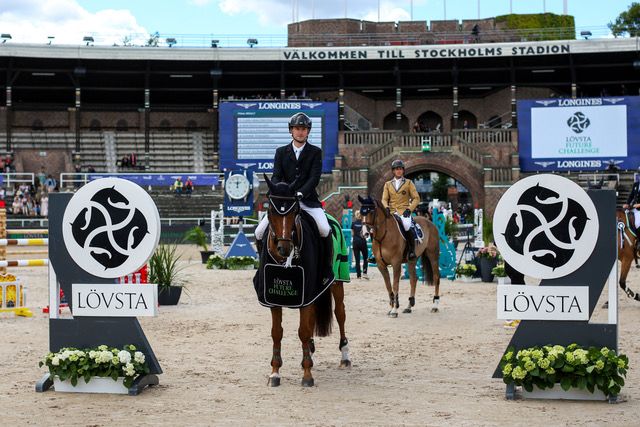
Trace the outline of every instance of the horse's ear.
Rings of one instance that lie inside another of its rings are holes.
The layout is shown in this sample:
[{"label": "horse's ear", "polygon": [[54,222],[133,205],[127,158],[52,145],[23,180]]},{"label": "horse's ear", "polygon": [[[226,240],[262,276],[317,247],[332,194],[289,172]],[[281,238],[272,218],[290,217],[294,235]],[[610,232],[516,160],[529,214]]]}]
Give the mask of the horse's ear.
[{"label": "horse's ear", "polygon": [[267,183],[270,192],[272,189],[273,185],[270,179],[269,178],[266,173],[263,173],[263,177],[264,177],[266,183]]},{"label": "horse's ear", "polygon": [[358,196],[357,197],[361,204],[364,204],[364,200],[358,193]]}]

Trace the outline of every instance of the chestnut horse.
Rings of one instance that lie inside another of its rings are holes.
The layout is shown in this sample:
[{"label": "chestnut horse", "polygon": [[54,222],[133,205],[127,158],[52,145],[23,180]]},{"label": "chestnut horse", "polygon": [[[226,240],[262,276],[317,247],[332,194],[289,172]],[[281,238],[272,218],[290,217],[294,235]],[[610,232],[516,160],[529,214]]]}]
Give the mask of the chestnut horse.
[{"label": "chestnut horse", "polygon": [[[300,318],[299,322],[298,335],[302,345],[303,358],[301,363],[303,370],[302,386],[309,387],[314,386],[314,381],[311,371],[313,364],[312,356],[315,350],[313,338],[313,333],[320,337],[327,336],[331,334],[332,314],[332,296],[335,301],[335,314],[340,330],[340,341],[339,348],[342,354],[340,367],[351,367],[351,362],[349,358],[348,342],[345,332],[345,323],[346,317],[344,301],[344,290],[342,281],[334,281],[330,286],[330,292],[324,291],[312,304],[299,308]],[[268,212],[269,228],[266,247],[269,256],[280,265],[291,261],[291,256],[298,251],[301,245],[300,241],[302,221],[299,201],[291,187],[285,183],[273,184],[265,174],[265,179],[269,188],[269,205]],[[272,371],[267,384],[274,387],[280,385],[280,375],[279,371],[282,365],[281,350],[281,343],[283,335],[282,320],[282,307],[271,307],[272,323],[271,334],[273,342],[273,349],[271,363]],[[311,219],[312,226],[317,227]]]},{"label": "chestnut horse", "polygon": [[[372,236],[372,250],[377,266],[383,277],[389,296],[389,302],[391,309],[387,314],[394,318],[398,316],[399,302],[399,281],[402,273],[401,269],[402,263],[407,263],[410,279],[410,292],[409,303],[403,313],[411,313],[415,300],[417,278],[416,271],[417,258],[421,258],[424,276],[429,284],[436,284],[431,312],[438,312],[440,275],[439,268],[439,238],[436,226],[425,217],[414,217],[415,222],[420,225],[424,235],[421,243],[416,242],[415,247],[416,258],[408,261],[405,253],[406,242],[395,215],[389,213],[378,200],[369,197],[365,199],[358,196],[361,206],[364,237]],[[392,285],[387,266],[393,266],[393,287]]]},{"label": "chestnut horse", "polygon": [[621,262],[621,268],[619,282],[620,287],[624,290],[628,297],[640,301],[640,294],[636,293],[626,286],[626,279],[632,262],[636,258],[635,247],[636,249],[637,237],[630,229],[627,215],[625,211],[620,209],[616,209],[617,229],[618,259]]}]

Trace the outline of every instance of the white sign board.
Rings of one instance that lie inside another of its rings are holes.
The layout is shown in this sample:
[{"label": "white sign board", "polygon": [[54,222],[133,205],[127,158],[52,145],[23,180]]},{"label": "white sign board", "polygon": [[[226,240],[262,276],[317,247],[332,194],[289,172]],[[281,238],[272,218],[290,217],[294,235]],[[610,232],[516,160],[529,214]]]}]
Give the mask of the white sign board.
[{"label": "white sign board", "polygon": [[517,285],[497,285],[497,319],[539,320],[553,320],[576,321],[589,319],[589,286],[539,286]]},{"label": "white sign board", "polygon": [[531,109],[531,138],[532,158],[553,158],[566,159],[592,157],[600,158],[605,157],[627,157],[627,105],[604,105],[597,106],[557,107],[537,108]]},{"label": "white sign board", "polygon": [[129,284],[125,285],[107,284],[72,284],[72,312],[74,316],[127,317],[149,316],[153,317],[157,316],[158,293],[156,284]]}]

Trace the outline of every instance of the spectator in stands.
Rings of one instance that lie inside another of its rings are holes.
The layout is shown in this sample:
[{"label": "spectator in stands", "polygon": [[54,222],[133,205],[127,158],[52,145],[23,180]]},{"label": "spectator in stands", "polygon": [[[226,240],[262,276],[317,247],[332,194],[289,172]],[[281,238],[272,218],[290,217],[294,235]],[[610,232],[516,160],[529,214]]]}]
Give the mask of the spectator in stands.
[{"label": "spectator in stands", "polygon": [[44,166],[41,166],[40,172],[37,175],[37,177],[39,181],[39,185],[44,185],[44,183],[46,179],[46,174]]},{"label": "spectator in stands", "polygon": [[14,170],[13,165],[13,160],[10,154],[7,154],[4,161],[4,171],[7,173],[13,172],[11,171]]},{"label": "spectator in stands", "polygon": [[136,168],[137,166],[137,156],[135,152],[131,152],[129,156],[129,164],[131,168]]},{"label": "spectator in stands", "polygon": [[294,91],[289,97],[289,99],[298,99],[298,97],[296,93]]},{"label": "spectator in stands", "polygon": [[415,133],[421,132],[420,125],[418,121],[415,121],[415,122],[412,128],[412,132]]},{"label": "spectator in stands", "polygon": [[40,210],[40,215],[43,217],[48,217],[48,194],[46,191],[42,194]]},{"label": "spectator in stands", "polygon": [[6,191],[4,187],[0,187],[0,200],[4,200],[6,193]]},{"label": "spectator in stands", "polygon": [[189,196],[190,196],[194,188],[193,182],[192,182],[190,178],[188,178],[184,186],[185,193]]},{"label": "spectator in stands", "polygon": [[46,191],[49,193],[54,192],[57,186],[57,182],[50,173],[45,181],[45,183]]},{"label": "spectator in stands", "polygon": [[89,165],[87,169],[87,173],[94,173],[96,172],[94,167],[91,165]]},{"label": "spectator in stands", "polygon": [[469,129],[469,124],[467,120],[464,120],[463,125],[463,129]]},{"label": "spectator in stands", "polygon": [[176,181],[174,182],[173,187],[174,190],[177,195],[181,195],[183,190],[183,183],[181,177],[177,177]]},{"label": "spectator in stands", "polygon": [[83,178],[82,175],[82,169],[80,165],[79,164],[75,166],[75,171],[76,175],[74,177],[73,187],[77,189],[78,188],[82,185]]},{"label": "spectator in stands", "polygon": [[130,166],[129,161],[129,156],[125,156],[121,159],[120,164],[120,166],[123,168],[127,168]]}]

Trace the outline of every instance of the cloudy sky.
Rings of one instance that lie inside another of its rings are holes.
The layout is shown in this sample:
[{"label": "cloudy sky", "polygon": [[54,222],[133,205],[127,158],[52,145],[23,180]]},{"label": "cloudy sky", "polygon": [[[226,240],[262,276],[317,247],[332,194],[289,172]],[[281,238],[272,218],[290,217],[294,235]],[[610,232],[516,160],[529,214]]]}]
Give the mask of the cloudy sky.
[{"label": "cloudy sky", "polygon": [[[345,17],[377,21],[379,14],[382,21],[422,20],[439,20],[445,17],[449,19],[473,19],[478,17],[478,6],[481,18],[509,13],[511,6],[514,13],[536,13],[546,11],[561,14],[563,5],[563,0],[172,0],[0,0],[0,32],[12,34],[12,42],[46,43],[48,36],[54,36],[57,44],[80,43],[84,35],[92,35],[99,44],[121,44],[126,37],[134,43],[143,43],[150,33],[159,32],[163,39],[167,36],[177,36],[178,46],[198,44],[205,45],[211,37],[230,42],[236,35],[238,40],[251,36],[260,36],[260,46],[280,46],[286,44],[286,24],[314,18],[330,18]],[[577,27],[591,27],[605,33],[605,26],[630,5],[631,0],[568,0],[569,13],[575,16]]]}]

